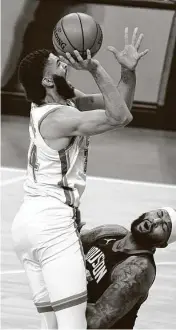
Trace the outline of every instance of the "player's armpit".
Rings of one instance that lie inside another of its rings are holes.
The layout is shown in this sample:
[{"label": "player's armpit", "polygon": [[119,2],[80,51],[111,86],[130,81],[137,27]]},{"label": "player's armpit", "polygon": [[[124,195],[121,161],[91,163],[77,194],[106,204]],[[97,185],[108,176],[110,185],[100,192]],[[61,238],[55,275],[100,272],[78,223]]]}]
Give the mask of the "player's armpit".
[{"label": "player's armpit", "polygon": [[113,282],[98,300],[95,305],[87,306],[87,320],[88,328],[96,329],[101,328],[110,328],[119,320],[125,315],[140,301],[142,297],[146,295],[149,289],[153,282],[154,278],[154,274],[153,267],[147,259],[143,257],[129,257],[128,262],[124,262],[116,267],[113,273]]},{"label": "player's armpit", "polygon": [[45,119],[45,123],[42,122],[40,128],[41,133],[44,138],[53,139],[72,136],[87,136],[99,134],[108,131],[121,127],[125,126],[129,122],[129,118],[117,119],[112,118],[108,117],[105,110],[90,111],[82,112],[73,107],[69,106],[64,106],[53,112]]}]

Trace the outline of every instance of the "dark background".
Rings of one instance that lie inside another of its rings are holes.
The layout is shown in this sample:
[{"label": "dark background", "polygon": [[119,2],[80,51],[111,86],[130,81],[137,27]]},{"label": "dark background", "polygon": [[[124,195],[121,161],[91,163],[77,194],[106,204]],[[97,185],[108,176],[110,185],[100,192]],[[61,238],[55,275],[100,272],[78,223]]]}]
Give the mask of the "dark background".
[{"label": "dark background", "polygon": [[[24,32],[21,54],[18,59],[16,68],[8,81],[2,89],[2,114],[29,116],[30,104],[25,100],[24,95],[18,84],[17,71],[18,64],[23,57],[28,53],[36,49],[43,48],[52,49],[53,45],[52,44],[51,37],[53,28],[59,19],[60,18],[71,11],[80,11],[89,13],[88,1],[83,1],[67,0],[63,1],[55,0],[37,0],[38,4],[35,10],[33,19],[27,26]],[[170,28],[170,32],[163,70],[163,74],[167,68],[168,58],[171,58],[171,67],[169,71],[169,76],[166,93],[165,104],[161,106],[158,103],[135,101],[132,110],[134,118],[130,126],[169,130],[176,130],[176,99],[175,95],[176,75],[176,45],[175,41],[176,21],[176,14],[175,14]],[[162,10],[172,10],[176,8],[174,2],[156,1],[140,1],[134,0],[130,1],[100,0],[96,1],[90,1],[100,4],[114,4],[133,7],[158,8]],[[30,0],[27,0],[23,9],[23,12],[16,23],[14,34],[14,39],[10,55],[3,75],[7,74],[12,61],[12,59],[20,32],[23,27],[24,21],[23,17],[30,7]],[[169,46],[171,43],[174,44],[173,50],[169,51]]]}]

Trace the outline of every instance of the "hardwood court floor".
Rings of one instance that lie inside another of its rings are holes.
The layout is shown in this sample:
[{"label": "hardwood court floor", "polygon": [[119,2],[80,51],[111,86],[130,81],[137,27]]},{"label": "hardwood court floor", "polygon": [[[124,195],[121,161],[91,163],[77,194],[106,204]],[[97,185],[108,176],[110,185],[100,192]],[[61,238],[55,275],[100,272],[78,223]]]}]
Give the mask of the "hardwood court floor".
[{"label": "hardwood court floor", "polygon": [[[23,199],[23,190],[22,185],[24,177],[24,171],[6,168],[2,169],[2,220],[1,224],[2,242],[1,271],[1,287],[2,291],[1,306],[1,329],[36,329],[40,327],[40,320],[31,300],[31,294],[28,287],[25,275],[19,262],[13,250],[10,232],[10,228],[14,217]],[[94,225],[102,223],[116,223],[124,225],[128,228],[132,220],[141,213],[147,210],[165,205],[170,206],[175,205],[176,195],[176,185],[153,184],[144,182],[128,181],[124,180],[89,177],[85,194],[82,203],[82,216],[85,221]],[[158,250],[156,254],[157,272],[157,276],[154,284],[150,292],[149,298],[140,311],[136,324],[136,329],[176,329],[176,315],[175,311],[176,291],[176,244],[172,244],[168,248]]]}]

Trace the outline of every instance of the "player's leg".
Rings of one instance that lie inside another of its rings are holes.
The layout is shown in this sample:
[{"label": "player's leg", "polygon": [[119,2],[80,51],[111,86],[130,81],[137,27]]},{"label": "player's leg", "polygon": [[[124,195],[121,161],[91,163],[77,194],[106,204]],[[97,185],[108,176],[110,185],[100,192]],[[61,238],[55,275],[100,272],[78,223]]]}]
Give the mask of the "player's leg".
[{"label": "player's leg", "polygon": [[85,265],[80,248],[75,252],[70,248],[68,252],[61,255],[63,256],[57,256],[54,260],[50,260],[43,265],[43,274],[44,278],[50,297],[51,304],[55,312],[57,319],[58,324],[58,328],[69,329],[87,329],[86,316],[87,294],[86,278]]},{"label": "player's leg", "polygon": [[33,301],[40,315],[41,319],[41,329],[58,329],[57,319],[54,311],[51,305],[50,299],[46,287],[43,277],[42,271],[40,266],[39,263],[27,258],[25,258],[22,262],[27,276],[29,285],[32,293],[33,299]]},{"label": "player's leg", "polygon": [[[38,281],[36,276],[32,277],[33,272],[29,271],[29,264],[26,263],[28,276],[30,285],[34,294],[34,301],[38,309],[42,307],[49,307],[50,303],[46,297],[40,290],[45,284],[57,318],[59,328],[79,328],[86,329],[86,318],[85,314],[86,310],[86,274],[83,257],[78,236],[74,225],[73,210],[62,204],[59,208],[55,200],[49,203],[47,198],[47,210],[45,207],[45,202],[42,198],[41,203],[39,199],[36,204],[28,202],[21,210],[16,219],[13,226],[13,239],[16,246],[23,255],[23,263],[27,259],[36,261],[35,267],[38,263],[42,268],[42,275]],[[75,316],[71,314],[74,306]],[[40,281],[43,281],[42,286],[38,287]],[[39,266],[38,271],[41,276],[41,270]],[[45,313],[44,308],[40,312]],[[53,324],[50,328],[54,327]],[[36,280],[37,288],[35,284]],[[51,310],[47,310],[49,313]],[[45,305],[47,302],[48,306]]]},{"label": "player's leg", "polygon": [[40,313],[41,321],[41,329],[58,329],[57,319],[54,311],[50,312]]},{"label": "player's leg", "polygon": [[87,303],[85,302],[83,303],[72,307],[66,308],[64,309],[56,312],[56,316],[59,324],[59,328],[68,329],[87,329],[87,324],[85,314]]},{"label": "player's leg", "polygon": [[30,208],[26,208],[24,203],[21,208],[17,214],[13,222],[11,230],[12,238],[14,246],[15,251],[21,263],[25,270],[28,280],[29,286],[31,289],[34,303],[41,317],[41,329],[57,329],[57,320],[54,312],[52,308],[47,290],[45,285],[41,268],[39,263],[37,259],[37,255],[34,249],[31,248],[31,243],[30,236],[34,237],[35,230],[31,234],[27,223],[31,223],[32,218],[27,219],[29,212]]}]

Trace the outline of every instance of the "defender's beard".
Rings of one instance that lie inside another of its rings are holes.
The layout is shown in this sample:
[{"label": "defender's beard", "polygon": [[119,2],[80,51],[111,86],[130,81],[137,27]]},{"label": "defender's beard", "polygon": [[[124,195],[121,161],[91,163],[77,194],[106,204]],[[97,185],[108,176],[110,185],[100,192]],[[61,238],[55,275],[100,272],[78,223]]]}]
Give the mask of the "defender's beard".
[{"label": "defender's beard", "polygon": [[56,87],[57,93],[66,100],[66,99],[70,99],[75,97],[74,88],[71,84],[68,84],[65,78],[61,76],[55,75],[53,75],[53,79]]}]

